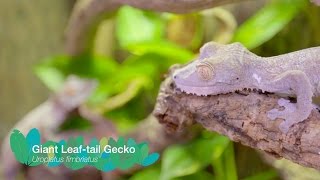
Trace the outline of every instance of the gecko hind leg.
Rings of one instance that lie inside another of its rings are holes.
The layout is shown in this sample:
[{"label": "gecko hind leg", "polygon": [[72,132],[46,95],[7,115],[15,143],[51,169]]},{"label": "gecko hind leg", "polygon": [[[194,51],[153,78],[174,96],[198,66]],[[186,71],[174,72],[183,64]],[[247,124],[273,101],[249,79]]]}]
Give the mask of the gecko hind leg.
[{"label": "gecko hind leg", "polygon": [[288,71],[280,75],[269,85],[277,89],[283,89],[292,90],[296,94],[297,98],[297,103],[292,103],[288,100],[282,98],[278,100],[278,104],[286,109],[282,110],[277,109],[273,109],[267,112],[267,116],[272,120],[279,118],[286,120],[281,123],[279,127],[282,132],[287,133],[289,129],[292,125],[307,119],[310,114],[313,107],[312,104],[312,97],[313,95],[312,86],[308,78],[304,72],[296,70],[291,70],[293,71]]}]

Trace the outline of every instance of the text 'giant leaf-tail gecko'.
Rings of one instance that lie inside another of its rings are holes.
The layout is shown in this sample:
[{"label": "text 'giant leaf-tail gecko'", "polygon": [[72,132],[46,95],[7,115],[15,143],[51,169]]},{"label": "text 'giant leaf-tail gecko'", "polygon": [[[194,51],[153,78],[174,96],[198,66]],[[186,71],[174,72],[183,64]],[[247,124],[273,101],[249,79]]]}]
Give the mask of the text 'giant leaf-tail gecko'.
[{"label": "text 'giant leaf-tail gecko'", "polygon": [[296,96],[298,103],[292,103],[288,100],[281,98],[278,102],[279,105],[284,107],[284,110],[273,109],[267,112],[267,116],[272,120],[279,118],[286,120],[279,125],[282,132],[286,133],[292,125],[307,119],[313,109],[312,98],[320,95],[320,47],[315,47],[282,55],[270,57],[261,57],[256,55],[248,50],[240,43],[234,43],[227,45],[223,45],[211,42],[204,45],[200,50],[199,58],[181,68],[176,70],[173,74],[173,78],[175,83],[178,88],[187,93],[191,93],[197,95],[215,95],[228,93],[237,91],[245,88],[250,89],[258,89],[269,92],[285,94],[289,96]]}]

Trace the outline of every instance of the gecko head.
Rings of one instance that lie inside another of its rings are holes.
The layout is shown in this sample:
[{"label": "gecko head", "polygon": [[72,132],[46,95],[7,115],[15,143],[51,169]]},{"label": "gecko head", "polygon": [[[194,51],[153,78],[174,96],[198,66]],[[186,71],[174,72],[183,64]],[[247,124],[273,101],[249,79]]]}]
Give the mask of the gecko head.
[{"label": "gecko head", "polygon": [[199,95],[210,95],[221,94],[231,92],[237,90],[240,84],[242,83],[243,71],[241,68],[241,61],[237,60],[231,53],[225,53],[226,48],[231,45],[222,45],[214,43],[210,43],[203,46],[200,50],[200,54],[198,59],[193,61],[185,66],[177,70],[173,73],[172,77],[175,83],[178,88],[185,92],[194,94]]},{"label": "gecko head", "polygon": [[55,96],[60,105],[68,109],[73,109],[84,103],[87,99],[92,93],[96,87],[98,83],[94,80],[90,79],[86,79],[80,78],[74,75],[70,75],[66,80],[62,88],[57,92]]}]

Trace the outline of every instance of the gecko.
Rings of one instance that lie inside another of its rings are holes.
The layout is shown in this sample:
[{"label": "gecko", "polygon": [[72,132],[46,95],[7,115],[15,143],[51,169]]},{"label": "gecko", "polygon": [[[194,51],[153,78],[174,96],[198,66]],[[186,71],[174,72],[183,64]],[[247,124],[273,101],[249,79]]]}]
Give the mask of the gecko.
[{"label": "gecko", "polygon": [[[52,138],[54,133],[58,130],[59,126],[63,123],[69,113],[71,112],[83,103],[91,94],[95,88],[97,83],[95,80],[84,79],[72,75],[67,78],[62,87],[58,92],[54,93],[50,98],[30,112],[15,125],[13,129],[17,129],[26,136],[26,135],[31,129],[36,128],[40,131],[43,139],[47,139]],[[4,165],[3,167],[4,175],[7,180],[15,180],[19,170],[22,166],[15,158],[11,150],[10,145],[10,138],[11,130],[4,140],[1,150],[1,160]]]},{"label": "gecko", "polygon": [[279,129],[286,134],[291,126],[308,118],[313,108],[312,99],[320,96],[320,47],[314,47],[281,55],[269,57],[261,57],[251,52],[240,43],[236,42],[228,45],[224,45],[213,42],[209,42],[201,47],[199,57],[188,64],[176,70],[172,74],[172,78],[177,88],[189,94],[202,95],[214,95],[230,93],[238,90],[249,89],[254,89],[290,96],[296,97],[297,103],[291,102],[283,98],[279,98],[278,105],[285,108],[282,110],[275,108],[267,112],[267,116],[271,121],[279,118],[285,120],[279,125]]}]

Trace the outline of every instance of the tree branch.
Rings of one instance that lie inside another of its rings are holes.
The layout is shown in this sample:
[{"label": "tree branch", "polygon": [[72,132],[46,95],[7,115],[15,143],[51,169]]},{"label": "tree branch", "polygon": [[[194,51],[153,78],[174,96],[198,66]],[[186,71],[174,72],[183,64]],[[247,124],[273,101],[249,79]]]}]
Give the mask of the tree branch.
[{"label": "tree branch", "polygon": [[120,6],[116,0],[91,0],[85,5],[78,3],[74,8],[65,32],[65,49],[68,55],[78,55],[85,52],[91,45],[92,40],[96,32],[97,27],[104,18],[106,16],[110,15],[117,10]]},{"label": "tree branch", "polygon": [[184,13],[210,8],[225,4],[236,2],[246,1],[248,0],[90,0],[87,4],[83,5],[81,4],[77,4],[73,11],[70,19],[68,24],[65,36],[66,41],[65,48],[67,53],[71,55],[78,55],[87,51],[90,46],[93,37],[96,31],[98,25],[103,19],[106,15],[109,15],[116,11],[121,5],[130,5],[134,7],[144,9],[157,11],[161,12]]},{"label": "tree branch", "polygon": [[[262,150],[267,153],[278,158],[282,157],[302,165],[320,170],[320,143],[319,139],[320,131],[320,116],[319,109],[315,108],[312,112],[308,119],[291,127],[287,134],[283,134],[278,127],[282,120],[278,119],[274,121],[269,120],[266,115],[266,112],[278,106],[277,101],[279,97],[273,94],[257,92],[242,91],[238,93],[230,93],[225,95],[209,96],[202,96],[188,95],[177,90],[170,77],[163,83],[159,94],[156,107],[153,114],[158,118],[159,122],[163,124],[171,131],[176,131],[182,128],[181,122],[193,122],[201,125],[208,130],[217,132],[228,137],[235,142],[240,142],[245,145],[253,148]],[[190,118],[187,120],[184,118]]]},{"label": "tree branch", "polygon": [[162,12],[181,13],[187,13],[200,10],[207,9],[218,6],[226,4],[228,4],[241,1],[246,1],[244,0],[120,0],[121,4],[126,5],[124,4],[130,5],[137,8],[150,10]]}]

